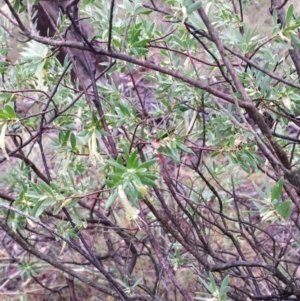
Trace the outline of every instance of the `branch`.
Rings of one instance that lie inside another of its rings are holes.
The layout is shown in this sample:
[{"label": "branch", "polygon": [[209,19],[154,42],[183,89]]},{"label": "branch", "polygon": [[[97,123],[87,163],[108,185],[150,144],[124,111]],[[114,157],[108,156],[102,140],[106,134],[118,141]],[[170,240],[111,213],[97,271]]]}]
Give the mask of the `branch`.
[{"label": "branch", "polygon": [[[62,271],[72,276],[82,282],[106,294],[107,295],[114,296],[114,294],[106,288],[106,287],[99,284],[98,281],[94,281],[82,275],[67,267],[60,262],[56,260],[51,256],[48,256],[43,253],[39,251],[38,251],[36,247],[30,245],[26,242],[16,233],[7,225],[3,219],[0,219],[0,227],[15,241],[20,245],[23,249],[53,266]],[[0,207],[4,207],[2,203]]]}]

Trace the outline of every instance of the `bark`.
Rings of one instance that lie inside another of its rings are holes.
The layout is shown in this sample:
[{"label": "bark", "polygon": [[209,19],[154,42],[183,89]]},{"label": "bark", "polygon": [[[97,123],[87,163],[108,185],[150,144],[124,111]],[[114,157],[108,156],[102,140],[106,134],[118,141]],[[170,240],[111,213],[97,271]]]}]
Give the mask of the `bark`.
[{"label": "bark", "polygon": [[[62,1],[39,1],[41,2],[34,7],[37,9],[37,29],[40,35],[44,37],[48,36],[52,37],[57,36],[62,40],[83,42],[86,44],[88,43],[92,46],[96,46],[97,43],[88,41],[90,37],[92,37],[94,33],[92,26],[85,20],[77,20],[76,11],[76,3],[70,6],[70,2]],[[72,79],[74,82],[78,80],[81,89],[85,89],[91,82],[90,75],[90,67],[96,78],[106,67],[99,64],[108,61],[107,56],[95,54],[91,52],[85,52],[82,50],[73,48],[61,47],[58,52],[57,57],[62,65],[66,56],[73,62],[73,68],[71,72]],[[64,14],[68,14],[72,21],[72,25],[67,29],[66,34],[62,35],[58,33],[56,25],[60,13]]]}]

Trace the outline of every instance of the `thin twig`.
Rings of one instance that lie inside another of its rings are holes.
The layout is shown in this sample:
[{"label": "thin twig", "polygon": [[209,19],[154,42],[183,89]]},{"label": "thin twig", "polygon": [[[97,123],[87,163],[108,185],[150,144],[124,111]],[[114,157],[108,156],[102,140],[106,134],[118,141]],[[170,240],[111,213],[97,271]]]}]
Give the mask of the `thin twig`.
[{"label": "thin twig", "polygon": [[111,0],[110,12],[109,23],[109,27],[108,44],[108,51],[110,52],[112,49],[111,50],[112,34],[113,22],[113,18],[114,10],[115,0]]}]

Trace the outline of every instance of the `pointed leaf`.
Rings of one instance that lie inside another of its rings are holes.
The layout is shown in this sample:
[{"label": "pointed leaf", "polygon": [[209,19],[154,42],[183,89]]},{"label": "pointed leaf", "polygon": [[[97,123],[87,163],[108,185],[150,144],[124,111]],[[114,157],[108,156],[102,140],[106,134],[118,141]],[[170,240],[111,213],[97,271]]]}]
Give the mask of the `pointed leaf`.
[{"label": "pointed leaf", "polygon": [[269,198],[271,198],[271,190],[269,177],[265,177],[265,184],[267,196]]},{"label": "pointed leaf", "polygon": [[108,164],[116,168],[118,172],[119,171],[126,172],[127,170],[127,168],[122,165],[111,159],[110,158],[107,162]]},{"label": "pointed leaf", "polygon": [[150,160],[149,160],[145,162],[144,162],[138,166],[138,169],[145,169],[143,168],[147,169],[151,167],[149,166],[151,166],[156,163],[157,163],[157,159],[152,159]]},{"label": "pointed leaf", "polygon": [[41,180],[40,181],[39,179],[38,184],[44,191],[53,196],[54,196],[53,192],[48,184]]},{"label": "pointed leaf", "polygon": [[292,19],[294,11],[294,7],[293,4],[291,4],[288,9],[286,15],[286,17],[285,24],[288,25]]},{"label": "pointed leaf", "polygon": [[14,110],[10,105],[6,104],[4,108],[5,110],[5,111],[9,117],[9,118],[14,119],[16,118],[16,114]]},{"label": "pointed leaf", "polygon": [[190,14],[201,7],[202,3],[202,1],[196,1],[196,2],[189,6],[187,10],[187,13]]},{"label": "pointed leaf", "polygon": [[257,186],[253,181],[253,187],[254,185],[255,189],[261,198],[263,199],[267,198],[267,195],[263,192],[259,186]]},{"label": "pointed leaf", "polygon": [[211,287],[214,293],[215,292],[217,291],[217,287],[215,282],[213,274],[210,272],[209,271],[209,276],[211,283]]},{"label": "pointed leaf", "polygon": [[282,176],[274,186],[272,189],[271,195],[271,199],[274,200],[274,199],[279,200],[279,197],[281,194],[284,182],[284,178],[283,180]]},{"label": "pointed leaf", "polygon": [[278,213],[286,220],[288,220],[290,217],[292,209],[292,204],[291,200],[288,200],[286,201],[281,204],[280,205],[278,209]]},{"label": "pointed leaf", "polygon": [[70,136],[70,141],[72,149],[72,150],[76,150],[76,137],[74,133],[72,132]]},{"label": "pointed leaf", "polygon": [[118,195],[118,191],[116,188],[110,195],[106,202],[105,206],[105,210],[108,210],[112,205],[115,201]]},{"label": "pointed leaf", "polygon": [[155,182],[151,179],[149,177],[143,176],[144,177],[139,177],[139,178],[142,183],[143,184],[148,186],[155,187],[157,186]]},{"label": "pointed leaf", "polygon": [[60,194],[60,188],[55,184],[57,183],[51,182],[50,183],[51,187],[59,194]]}]

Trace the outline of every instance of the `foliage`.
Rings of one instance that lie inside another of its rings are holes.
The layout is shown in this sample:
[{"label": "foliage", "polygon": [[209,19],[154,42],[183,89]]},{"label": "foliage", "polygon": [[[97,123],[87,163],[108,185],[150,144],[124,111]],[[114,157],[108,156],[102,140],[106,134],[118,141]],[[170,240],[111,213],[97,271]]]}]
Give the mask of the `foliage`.
[{"label": "foliage", "polygon": [[[268,35],[249,21],[254,11],[255,1],[192,0],[130,1],[83,0],[78,2],[32,1],[5,1],[1,8],[0,33],[0,220],[2,252],[0,286],[8,300],[41,300],[41,290],[47,300],[153,300],[299,300],[299,255],[300,139],[300,84],[300,19],[297,6],[287,1],[270,0],[261,10],[269,11]],[[11,60],[11,51],[18,51],[18,58]]]}]

